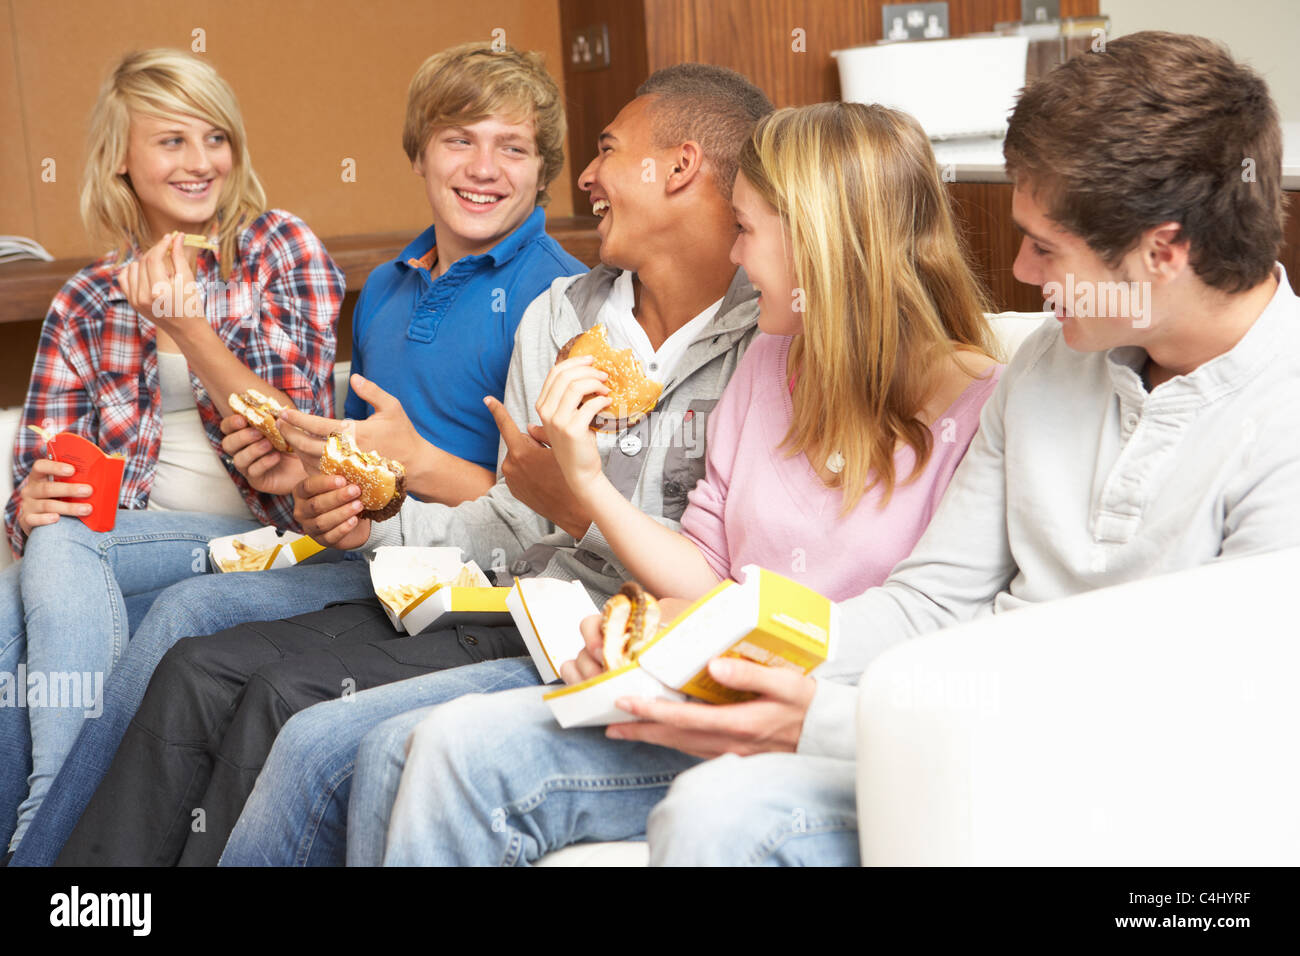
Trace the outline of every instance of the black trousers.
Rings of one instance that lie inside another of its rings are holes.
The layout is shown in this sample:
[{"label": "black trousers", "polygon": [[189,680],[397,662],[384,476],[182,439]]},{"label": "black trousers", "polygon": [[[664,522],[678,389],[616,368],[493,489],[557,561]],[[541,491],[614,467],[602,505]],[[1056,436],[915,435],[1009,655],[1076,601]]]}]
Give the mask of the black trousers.
[{"label": "black trousers", "polygon": [[245,624],[210,636],[181,639],[163,658],[109,769],[58,858],[57,865],[110,866],[216,865],[282,725],[295,713],[311,705],[403,679],[487,660],[526,655],[527,649],[515,628],[462,625],[411,636],[398,636],[376,598],[342,603],[286,620]]}]

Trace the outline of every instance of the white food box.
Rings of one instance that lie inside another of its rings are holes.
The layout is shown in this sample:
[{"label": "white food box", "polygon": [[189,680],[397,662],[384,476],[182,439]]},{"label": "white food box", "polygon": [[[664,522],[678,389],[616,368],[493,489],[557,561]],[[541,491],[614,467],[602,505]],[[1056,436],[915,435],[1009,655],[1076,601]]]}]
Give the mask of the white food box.
[{"label": "white food box", "polygon": [[583,618],[600,612],[580,582],[545,578],[516,579],[505,601],[544,684],[558,680],[561,664],[576,658],[585,646],[578,626]]},{"label": "white food box", "polygon": [[208,551],[212,565],[218,572],[227,573],[227,568],[222,565],[234,563],[240,556],[235,546],[236,540],[247,547],[267,552],[261,566],[247,570],[263,570],[293,566],[326,549],[309,536],[293,532],[281,532],[273,526],[265,526],[256,530],[212,539],[208,544]]},{"label": "white food box", "polygon": [[[399,633],[418,634],[437,623],[441,626],[469,623],[496,625],[508,624],[511,616],[504,603],[508,588],[493,588],[475,562],[462,562],[460,548],[380,547],[374,553],[370,568],[372,584],[388,618]],[[413,593],[411,600],[397,608],[385,598],[383,591],[402,586],[420,589]],[[446,583],[454,580],[467,570],[477,585],[466,587],[452,587]]]},{"label": "white food box", "polygon": [[838,606],[827,597],[783,576],[750,564],[743,568],[744,584],[726,580],[691,605],[653,639],[632,663],[546,694],[544,698],[561,727],[599,726],[638,719],[613,705],[622,696],[680,700],[691,698],[711,703],[728,703],[753,697],[718,684],[708,673],[708,662],[718,656],[734,657],[808,674],[831,656],[839,625]]}]

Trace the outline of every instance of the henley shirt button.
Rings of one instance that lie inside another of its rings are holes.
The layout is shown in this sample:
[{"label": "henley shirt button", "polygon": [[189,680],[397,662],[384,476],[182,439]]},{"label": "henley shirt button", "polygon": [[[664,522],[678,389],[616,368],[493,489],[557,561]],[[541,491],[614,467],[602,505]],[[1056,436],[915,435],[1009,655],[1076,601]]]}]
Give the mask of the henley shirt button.
[{"label": "henley shirt button", "polygon": [[1126,431],[1131,431],[1135,429],[1139,422],[1139,416],[1134,413],[1128,413],[1125,418],[1124,423]]},{"label": "henley shirt button", "polygon": [[619,447],[623,454],[629,457],[633,457],[638,454],[642,447],[642,440],[638,434],[630,433],[622,436],[619,440]]}]

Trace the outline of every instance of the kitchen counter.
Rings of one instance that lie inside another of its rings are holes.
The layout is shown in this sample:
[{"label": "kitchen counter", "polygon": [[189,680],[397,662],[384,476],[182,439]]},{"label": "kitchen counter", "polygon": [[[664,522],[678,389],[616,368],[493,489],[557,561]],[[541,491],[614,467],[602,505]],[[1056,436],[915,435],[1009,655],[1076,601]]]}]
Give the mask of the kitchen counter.
[{"label": "kitchen counter", "polygon": [[[941,141],[934,143],[936,158],[941,166],[952,164],[951,181],[977,183],[1006,183],[1010,181],[1004,170],[1002,154],[1002,142],[999,138],[981,141],[953,143]],[[1300,191],[1300,120],[1282,122],[1283,142],[1283,189]]]}]

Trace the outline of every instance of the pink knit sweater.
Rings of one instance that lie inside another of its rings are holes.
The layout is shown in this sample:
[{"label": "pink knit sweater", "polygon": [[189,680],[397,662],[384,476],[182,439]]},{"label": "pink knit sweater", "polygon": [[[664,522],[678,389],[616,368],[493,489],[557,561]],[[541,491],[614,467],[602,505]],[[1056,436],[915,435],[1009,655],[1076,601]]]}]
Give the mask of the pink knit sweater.
[{"label": "pink knit sweater", "polygon": [[779,448],[789,428],[793,411],[786,362],[792,338],[759,334],[753,342],[708,420],[706,473],[691,493],[681,526],[721,577],[738,576],[741,566],[752,563],[783,574],[835,600],[847,599],[883,582],[896,563],[908,555],[926,527],[978,427],[981,407],[992,393],[1003,367],[997,365],[986,378],[974,381],[933,425],[933,451],[924,471],[918,479],[905,483],[916,457],[906,446],[895,455],[896,484],[887,508],[881,509],[882,492],[876,487],[860,498],[852,513],[841,517],[842,492],[825,486],[802,454],[790,458]]}]

